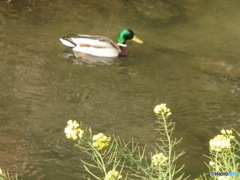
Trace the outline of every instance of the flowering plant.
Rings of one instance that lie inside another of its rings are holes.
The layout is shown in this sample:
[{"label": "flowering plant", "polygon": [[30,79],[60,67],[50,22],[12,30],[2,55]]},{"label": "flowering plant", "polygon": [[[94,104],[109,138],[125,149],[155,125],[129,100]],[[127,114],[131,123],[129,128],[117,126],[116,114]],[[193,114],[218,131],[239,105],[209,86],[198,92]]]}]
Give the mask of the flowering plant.
[{"label": "flowering plant", "polygon": [[[91,156],[92,163],[86,162],[82,160],[85,168],[91,175],[97,179],[111,180],[128,179],[148,179],[152,180],[163,179],[174,179],[178,180],[183,179],[183,174],[176,176],[176,175],[183,167],[183,166],[177,169],[175,164],[177,159],[184,153],[177,154],[174,150],[175,145],[179,143],[179,140],[173,139],[172,136],[175,123],[168,119],[171,114],[170,109],[164,104],[155,106],[154,111],[157,116],[157,120],[156,122],[158,126],[157,130],[163,138],[157,141],[156,152],[154,155],[145,151],[145,147],[141,147],[136,143],[134,141],[126,142],[117,137],[108,137],[102,133],[100,133],[93,135],[91,128],[87,128],[84,131],[75,120],[69,120],[65,129],[65,133],[67,138],[78,141],[77,146],[80,150]],[[92,169],[96,168],[102,172],[103,176],[96,175]],[[149,159],[152,163],[148,164]]]},{"label": "flowering plant", "polygon": [[[154,180],[177,180],[188,179],[188,176],[184,178],[184,173],[180,173],[183,169],[184,165],[180,166],[176,166],[176,162],[185,152],[176,153],[175,148],[181,139],[172,138],[175,126],[175,122],[168,118],[172,114],[166,104],[161,104],[154,107],[154,112],[157,118],[156,122],[157,126],[156,130],[161,138],[156,141],[155,153],[148,153],[146,150],[146,146],[140,146],[133,141],[125,142],[118,137],[110,136],[109,137],[102,133],[93,134],[91,128],[82,129],[81,125],[75,120],[69,120],[64,131],[67,138],[77,141],[76,146],[83,152],[91,157],[91,162],[82,161],[87,172],[92,175],[95,179],[102,180],[129,180],[133,179]],[[210,155],[208,156],[209,160],[208,167],[210,172],[239,172],[240,168],[239,161],[240,157],[236,154],[240,152],[240,144],[236,139],[232,130],[226,129],[228,130],[222,129],[220,133],[214,137],[209,142],[209,147]],[[205,180],[209,179],[209,173],[206,173],[196,179],[201,180]],[[215,176],[213,180],[224,180],[231,179],[228,177],[221,177]],[[240,134],[236,132],[239,138]]]},{"label": "flowering plant", "polygon": [[[240,168],[239,160],[240,158],[237,154],[239,153],[240,145],[240,143],[237,141],[235,136],[233,136],[233,131],[228,129],[229,130],[222,129],[218,135],[213,138],[209,141],[209,147],[210,155],[208,156],[209,162],[207,165],[209,169],[210,172],[239,172]],[[216,177],[212,177],[212,179],[217,180],[229,180],[227,179],[236,180],[240,177],[221,176],[214,176]],[[196,180],[202,180],[209,179],[209,173],[206,173],[202,175]],[[237,133],[240,137],[239,133],[235,132]]]}]

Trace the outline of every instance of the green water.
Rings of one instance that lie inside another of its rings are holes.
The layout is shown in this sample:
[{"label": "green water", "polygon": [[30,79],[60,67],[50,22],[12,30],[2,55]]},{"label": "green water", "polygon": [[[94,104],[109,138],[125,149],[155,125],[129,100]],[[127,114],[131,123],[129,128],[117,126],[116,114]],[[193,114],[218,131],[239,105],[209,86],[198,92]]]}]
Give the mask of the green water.
[{"label": "green water", "polygon": [[[87,175],[80,161],[83,156],[77,149],[73,148],[73,143],[65,138],[64,130],[67,120],[74,119],[81,121],[87,126],[91,126],[96,132],[113,133],[125,139],[133,137],[141,144],[146,144],[150,149],[154,146],[157,135],[153,130],[155,117],[152,110],[156,104],[167,103],[173,113],[172,117],[176,124],[175,136],[183,138],[182,142],[177,149],[187,152],[180,161],[186,165],[185,170],[187,174],[191,174],[191,180],[202,172],[206,170],[204,154],[208,154],[208,145],[209,139],[216,135],[222,128],[234,128],[239,130],[240,114],[240,65],[239,61],[240,55],[240,25],[240,2],[236,0],[231,1],[217,0],[210,1],[200,0],[191,1],[187,0],[174,1],[140,0],[129,1],[125,0],[92,0],[57,0],[13,0],[8,3],[3,0],[0,3],[0,103],[0,168],[7,170],[12,174],[16,173],[24,179],[87,179]],[[128,43],[129,57],[116,59],[110,62],[104,59],[87,61],[70,56],[58,39],[63,36],[70,33],[104,35],[116,41],[118,31],[123,28],[131,28],[137,36],[143,40],[145,44]]]}]

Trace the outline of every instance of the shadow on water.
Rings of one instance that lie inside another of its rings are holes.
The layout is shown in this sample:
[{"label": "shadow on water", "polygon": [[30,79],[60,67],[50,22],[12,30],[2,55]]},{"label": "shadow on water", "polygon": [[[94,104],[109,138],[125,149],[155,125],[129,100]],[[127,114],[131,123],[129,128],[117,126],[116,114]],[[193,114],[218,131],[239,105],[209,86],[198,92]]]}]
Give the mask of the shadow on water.
[{"label": "shadow on water", "polygon": [[[153,130],[155,117],[152,110],[155,105],[163,102],[168,104],[173,112],[172,118],[177,122],[176,137],[184,137],[178,148],[187,152],[181,161],[186,164],[185,173],[196,177],[205,170],[203,153],[208,154],[208,141],[222,128],[237,128],[240,121],[239,107],[240,83],[239,20],[239,2],[235,0],[227,2],[218,0],[212,1],[199,0],[161,1],[152,0],[128,1],[117,0],[101,3],[97,0],[89,1],[81,0],[59,1],[13,0],[9,2],[2,0],[0,6],[0,77],[1,81],[0,92],[0,167],[12,173],[17,173],[25,179],[87,179],[87,175],[79,160],[84,156],[73,147],[73,143],[65,138],[63,131],[68,119],[75,119],[87,126],[91,126],[96,132],[113,133],[125,139],[133,137],[141,144],[146,144],[151,150],[154,146],[157,135]],[[129,42],[128,45],[130,54],[127,58],[106,61],[106,59],[95,59],[98,63],[89,62],[89,58],[77,59],[66,52],[58,39],[66,34],[76,33],[104,35],[116,41],[118,30],[129,27],[145,42],[142,46]]]}]

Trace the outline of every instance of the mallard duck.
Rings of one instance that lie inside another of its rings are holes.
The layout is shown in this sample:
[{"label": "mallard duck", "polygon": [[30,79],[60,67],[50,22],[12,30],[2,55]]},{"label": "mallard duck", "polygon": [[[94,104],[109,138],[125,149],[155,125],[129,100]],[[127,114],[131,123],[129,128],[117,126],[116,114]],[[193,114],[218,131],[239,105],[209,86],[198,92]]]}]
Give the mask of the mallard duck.
[{"label": "mallard duck", "polygon": [[135,36],[133,31],[129,29],[124,29],[122,30],[121,30],[118,36],[118,42],[117,44],[115,43],[110,39],[106,37],[94,35],[82,35],[74,34],[60,38],[61,42],[68,47],[72,48],[73,51],[79,55],[83,54],[87,54],[95,56],[106,57],[118,57],[127,56],[127,46],[126,44],[127,40],[132,40],[138,43],[142,43],[144,42]]}]

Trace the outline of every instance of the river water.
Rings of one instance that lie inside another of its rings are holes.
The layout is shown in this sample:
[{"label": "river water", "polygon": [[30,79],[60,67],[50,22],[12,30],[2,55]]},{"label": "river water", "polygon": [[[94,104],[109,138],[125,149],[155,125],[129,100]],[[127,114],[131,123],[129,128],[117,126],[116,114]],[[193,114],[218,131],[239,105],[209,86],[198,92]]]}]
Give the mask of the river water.
[{"label": "river water", "polygon": [[[219,0],[171,0],[167,1],[149,0],[105,0],[101,1],[97,0],[32,0],[10,1],[0,0],[0,7],[0,108],[0,168],[25,179],[87,179],[88,174],[84,169],[80,160],[84,156],[73,146],[73,142],[65,138],[64,131],[67,120],[75,119],[98,132],[117,135],[126,140],[132,137],[138,142],[152,148],[158,135],[153,131],[155,127],[153,109],[156,104],[166,103],[173,113],[172,118],[176,123],[175,136],[184,138],[178,146],[178,150],[187,152],[179,161],[187,166],[184,170],[192,179],[207,170],[204,162],[208,160],[202,155],[208,153],[208,141],[223,128],[234,128],[239,130],[240,114],[240,50],[240,2],[236,0],[229,1]],[[84,60],[73,57],[58,40],[62,36],[71,33],[103,35],[115,40],[118,32],[123,28],[131,28],[137,36],[143,40],[145,44],[128,43],[129,56],[125,58],[118,58],[110,61],[105,59]]]}]

